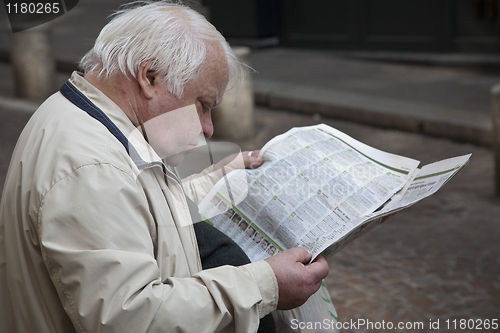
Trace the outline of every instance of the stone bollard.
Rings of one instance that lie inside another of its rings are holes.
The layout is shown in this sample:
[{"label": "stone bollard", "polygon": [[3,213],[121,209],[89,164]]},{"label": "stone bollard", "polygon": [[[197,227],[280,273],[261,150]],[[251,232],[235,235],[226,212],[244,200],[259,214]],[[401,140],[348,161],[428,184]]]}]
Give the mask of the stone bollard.
[{"label": "stone bollard", "polygon": [[34,101],[42,101],[50,95],[55,92],[55,77],[56,67],[50,39],[50,24],[44,24],[29,29],[11,34],[11,61],[13,66],[16,91],[17,96]]},{"label": "stone bollard", "polygon": [[[249,69],[244,69],[244,81],[241,86],[230,89],[225,93],[223,101],[213,112],[214,134],[214,138],[233,140],[244,140],[252,138],[254,134],[254,101],[253,88]],[[233,50],[237,57],[246,64],[250,66],[250,48],[246,47],[233,47]]]},{"label": "stone bollard", "polygon": [[494,85],[491,90],[493,111],[492,117],[493,123],[493,146],[494,150],[495,172],[495,182],[496,196],[500,198],[500,83]]}]

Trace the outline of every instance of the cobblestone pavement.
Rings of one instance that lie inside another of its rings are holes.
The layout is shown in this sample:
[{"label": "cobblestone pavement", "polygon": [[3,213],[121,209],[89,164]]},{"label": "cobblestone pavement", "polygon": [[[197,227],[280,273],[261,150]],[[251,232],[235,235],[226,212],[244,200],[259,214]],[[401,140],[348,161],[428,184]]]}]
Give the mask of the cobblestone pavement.
[{"label": "cobblestone pavement", "polygon": [[[493,156],[492,151],[482,147],[392,130],[384,130],[341,121],[257,108],[256,113],[256,135],[254,140],[239,144],[244,149],[257,149],[274,136],[284,132],[294,126],[304,126],[324,122],[374,147],[420,160],[422,165],[445,158],[468,153],[473,153],[471,162],[437,194],[396,215],[382,226],[352,243],[330,260],[330,273],[326,281],[338,313],[340,322],[347,325],[353,320],[364,319],[378,325],[392,323],[396,326],[400,322],[406,325],[423,323],[424,329],[404,329],[399,331],[424,332],[468,332],[473,330],[460,328],[460,319],[474,319],[476,325],[485,320],[500,319],[500,200],[494,197],[493,178]],[[2,184],[16,138],[30,114],[0,109],[0,184]],[[372,330],[357,326],[341,332],[364,332]],[[439,329],[430,329],[430,319],[434,323],[439,319]],[[10,94],[8,87],[0,87],[3,93]],[[499,331],[483,328],[483,332]],[[457,330],[452,330],[456,318]],[[450,329],[445,324],[449,319]]]}]

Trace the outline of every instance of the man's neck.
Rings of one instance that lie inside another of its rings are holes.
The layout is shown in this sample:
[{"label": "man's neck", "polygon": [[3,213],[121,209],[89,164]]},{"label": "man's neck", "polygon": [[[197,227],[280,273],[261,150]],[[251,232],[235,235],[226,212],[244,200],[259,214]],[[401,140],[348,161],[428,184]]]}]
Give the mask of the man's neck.
[{"label": "man's neck", "polygon": [[137,111],[141,102],[138,97],[140,93],[139,87],[137,83],[134,79],[130,79],[121,73],[116,74],[110,77],[103,76],[99,76],[97,71],[93,71],[84,75],[84,79],[98,89],[114,102],[127,116],[135,126],[139,126],[139,122],[137,116]]}]

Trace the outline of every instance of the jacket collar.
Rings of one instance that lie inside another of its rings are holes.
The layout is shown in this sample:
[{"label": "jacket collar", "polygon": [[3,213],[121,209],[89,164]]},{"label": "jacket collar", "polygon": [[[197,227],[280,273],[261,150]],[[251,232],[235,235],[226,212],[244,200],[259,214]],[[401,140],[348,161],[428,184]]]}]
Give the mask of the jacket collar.
[{"label": "jacket collar", "polygon": [[166,168],[161,159],[145,139],[141,130],[135,127],[126,114],[107,96],[83,78],[82,74],[74,71],[71,77],[61,88],[61,93],[74,104],[91,115],[103,124],[125,147],[139,170],[156,165],[161,165],[165,173]]}]

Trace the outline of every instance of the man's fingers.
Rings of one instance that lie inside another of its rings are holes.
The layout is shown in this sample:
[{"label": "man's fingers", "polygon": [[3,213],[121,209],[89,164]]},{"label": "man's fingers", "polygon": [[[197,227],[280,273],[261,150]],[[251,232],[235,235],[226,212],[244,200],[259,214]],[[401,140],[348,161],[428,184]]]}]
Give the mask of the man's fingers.
[{"label": "man's fingers", "polygon": [[321,256],[309,264],[312,257],[310,253],[303,248],[297,247],[281,252],[274,256],[265,259],[271,266],[278,282],[279,294],[278,309],[282,310],[291,309],[301,305],[315,292],[319,289],[322,280],[328,273],[328,265],[325,259]]},{"label": "man's fingers", "polygon": [[254,169],[260,166],[263,162],[264,161],[260,158],[256,157],[250,157],[248,163],[244,163],[249,167],[246,168]]},{"label": "man's fingers", "polygon": [[258,167],[263,163],[263,159],[259,157],[258,156],[260,152],[260,150],[255,150],[253,151],[246,151],[242,153],[242,154],[244,161],[245,168],[250,169],[254,169]]},{"label": "man's fingers", "polygon": [[327,261],[321,254],[317,256],[311,264],[318,263],[327,263]]},{"label": "man's fingers", "polygon": [[252,150],[254,151],[250,151],[246,154],[249,156],[252,157],[258,157],[259,153],[260,155],[260,150]]},{"label": "man's fingers", "polygon": [[296,247],[289,250],[292,253],[296,256],[296,261],[305,264],[309,263],[312,257],[312,256],[308,251],[301,247]]},{"label": "man's fingers", "polygon": [[312,274],[320,279],[324,279],[328,274],[329,270],[329,266],[328,263],[325,258],[321,255],[319,255],[311,264],[307,266],[307,268],[310,272]]}]

